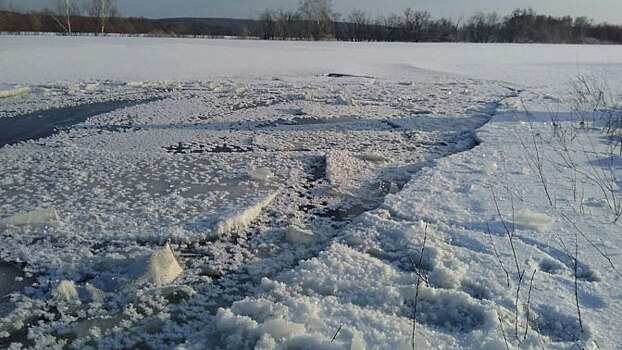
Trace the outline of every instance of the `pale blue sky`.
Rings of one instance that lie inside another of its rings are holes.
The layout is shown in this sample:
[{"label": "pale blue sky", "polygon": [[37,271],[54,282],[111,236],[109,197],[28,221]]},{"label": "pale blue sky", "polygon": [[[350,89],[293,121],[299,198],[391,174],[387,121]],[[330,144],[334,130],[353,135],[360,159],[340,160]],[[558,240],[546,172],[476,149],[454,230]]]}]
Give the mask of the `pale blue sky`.
[{"label": "pale blue sky", "polygon": [[[430,11],[434,17],[449,16],[455,18],[466,17],[478,11],[496,11],[502,14],[507,14],[513,9],[519,7],[531,7],[541,13],[556,15],[588,16],[598,21],[607,21],[611,23],[622,23],[622,0],[417,0],[333,0],[335,10],[343,14],[348,14],[354,9],[361,9],[374,14],[386,14],[392,12],[399,12],[408,7]],[[280,8],[295,9],[298,5],[298,0],[116,0],[119,8],[124,16],[141,16],[153,18],[168,17],[219,17],[256,18],[261,10],[268,8]],[[39,8],[50,5],[54,0],[0,0],[0,2],[11,2],[26,10]]]}]

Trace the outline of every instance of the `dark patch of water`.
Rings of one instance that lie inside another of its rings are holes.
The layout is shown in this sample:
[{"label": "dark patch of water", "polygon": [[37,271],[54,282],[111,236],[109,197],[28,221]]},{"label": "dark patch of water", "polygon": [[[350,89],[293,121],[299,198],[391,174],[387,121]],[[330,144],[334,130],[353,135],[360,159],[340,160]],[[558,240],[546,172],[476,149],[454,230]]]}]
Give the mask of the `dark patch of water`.
[{"label": "dark patch of water", "polygon": [[327,77],[336,78],[365,78],[372,79],[374,78],[370,76],[358,75],[343,73],[331,73],[327,74]]},{"label": "dark patch of water", "polygon": [[99,102],[75,106],[52,109],[34,112],[14,117],[0,119],[0,147],[13,144],[24,141],[41,139],[55,134],[61,129],[86,121],[88,118],[123,108],[150,102],[157,99],[147,99],[145,100],[134,100],[130,101],[126,100]]},{"label": "dark patch of water", "polygon": [[177,145],[164,147],[168,153],[179,154],[191,154],[214,153],[244,153],[253,151],[253,147],[240,147],[235,145],[231,145],[225,144],[218,146],[209,146],[192,143],[192,144],[187,145],[181,142],[180,141]]}]

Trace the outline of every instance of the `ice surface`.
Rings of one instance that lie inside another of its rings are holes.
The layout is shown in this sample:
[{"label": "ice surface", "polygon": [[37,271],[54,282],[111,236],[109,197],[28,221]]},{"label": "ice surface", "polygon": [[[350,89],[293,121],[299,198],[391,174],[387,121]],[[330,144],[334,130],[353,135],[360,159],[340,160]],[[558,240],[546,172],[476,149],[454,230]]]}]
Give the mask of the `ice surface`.
[{"label": "ice surface", "polygon": [[[0,149],[0,258],[12,266],[0,281],[0,346],[29,348],[264,349],[411,349],[414,309],[417,304],[416,348],[506,349],[501,325],[511,348],[568,349],[577,344],[585,348],[615,348],[620,342],[620,277],[614,268],[621,244],[619,221],[614,223],[618,183],[613,183],[606,197],[596,180],[619,174],[617,158],[608,154],[605,133],[576,124],[569,81],[578,72],[608,77],[612,89],[621,81],[622,53],[616,46],[421,44],[271,42],[167,39],[0,36],[0,73],[5,91],[28,84],[29,94],[0,100],[0,118],[20,120],[23,115],[51,117],[58,109],[94,111],[78,124],[71,123],[38,139],[27,136]],[[98,104],[145,101],[96,112]],[[575,285],[583,320],[583,332],[577,322]],[[518,270],[525,270],[516,309]],[[34,211],[52,205],[62,216],[62,226],[56,213]],[[544,158],[542,179],[532,159]],[[33,52],[45,53],[49,64],[40,64]],[[104,58],[112,52],[125,59],[112,63]],[[527,283],[535,270],[533,289]],[[548,185],[550,202],[541,186]]]}]

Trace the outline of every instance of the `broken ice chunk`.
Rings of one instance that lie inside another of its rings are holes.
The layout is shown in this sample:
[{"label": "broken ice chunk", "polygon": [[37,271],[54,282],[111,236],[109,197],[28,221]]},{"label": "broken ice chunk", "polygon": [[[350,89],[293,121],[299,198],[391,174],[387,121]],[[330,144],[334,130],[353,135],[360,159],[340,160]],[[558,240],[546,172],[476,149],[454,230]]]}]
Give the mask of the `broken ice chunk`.
[{"label": "broken ice chunk", "polygon": [[129,267],[129,277],[133,278],[133,281],[129,283],[128,287],[136,286],[147,283],[157,286],[168,284],[174,280],[182,273],[183,269],[176,260],[171,247],[168,242],[165,247],[152,253],[147,259],[139,259]]},{"label": "broken ice chunk", "polygon": [[306,328],[303,324],[299,324],[286,321],[286,320],[277,318],[266,321],[263,325],[263,331],[279,341],[282,341],[298,335],[302,335],[306,333]]},{"label": "broken ice chunk", "polygon": [[496,163],[494,162],[490,162],[486,164],[484,171],[487,175],[492,175],[497,172],[498,167]]},{"label": "broken ice chunk", "polygon": [[0,93],[0,99],[21,96],[29,93],[30,92],[30,88],[26,87],[18,87],[18,88],[7,90],[1,90]]},{"label": "broken ice chunk", "polygon": [[295,244],[299,244],[309,246],[317,242],[317,237],[312,231],[304,229],[294,225],[292,225],[287,229],[286,234],[286,240],[290,243]]},{"label": "broken ice chunk", "polygon": [[96,287],[89,283],[86,283],[85,288],[89,296],[92,301],[99,301],[105,298],[105,292],[100,289],[96,288]]},{"label": "broken ice chunk", "polygon": [[208,218],[204,224],[209,230],[209,235],[213,237],[222,237],[229,234],[234,231],[247,228],[262,212],[278,195],[280,191],[276,191],[244,208],[234,210],[221,216]]},{"label": "broken ice chunk", "polygon": [[79,304],[80,300],[76,287],[73,281],[67,280],[63,280],[52,292],[52,297],[57,300]]},{"label": "broken ice chunk", "polygon": [[14,226],[18,226],[37,225],[44,224],[56,221],[60,221],[58,215],[54,208],[50,207],[50,208],[41,209],[37,209],[28,213],[23,214],[19,214],[5,218],[0,221],[0,228],[4,228]]},{"label": "broken ice chunk", "polygon": [[388,162],[391,160],[390,159],[380,154],[374,153],[368,153],[363,156],[363,159],[368,161],[375,162]]}]

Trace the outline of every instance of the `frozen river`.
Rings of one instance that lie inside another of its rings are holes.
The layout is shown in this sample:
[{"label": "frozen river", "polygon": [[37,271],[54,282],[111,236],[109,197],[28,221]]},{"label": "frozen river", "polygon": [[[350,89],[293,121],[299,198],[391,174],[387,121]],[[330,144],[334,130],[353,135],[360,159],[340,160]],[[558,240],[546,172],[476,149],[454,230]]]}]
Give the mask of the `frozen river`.
[{"label": "frozen river", "polygon": [[[599,46],[521,45],[293,43],[186,39],[18,37],[0,36],[0,88],[7,97],[0,99],[0,257],[0,346],[106,348],[212,348],[301,349],[305,339],[315,339],[317,348],[382,349],[388,344],[408,348],[412,296],[405,296],[423,270],[413,268],[413,259],[425,264],[427,289],[421,311],[426,343],[440,334],[439,344],[463,349],[486,343],[498,349],[498,321],[488,310],[491,304],[502,308],[513,294],[500,291],[505,277],[488,275],[478,268],[497,261],[485,240],[462,231],[481,230],[494,214],[483,214],[490,203],[474,195],[491,184],[456,185],[465,179],[428,178],[429,191],[413,194],[412,183],[449,157],[475,152],[484,160],[447,169],[448,175],[471,174],[481,179],[496,172],[501,158],[517,153],[517,149],[480,154],[483,137],[477,132],[491,120],[526,108],[568,108],[568,87],[577,69],[597,76],[618,77],[622,71],[622,48]],[[533,328],[533,339],[546,338],[547,344],[561,348],[576,340],[566,312],[540,309],[543,318],[567,328],[568,337],[548,322]],[[438,235],[431,237],[424,262],[421,235],[428,222]],[[453,196],[467,197],[470,209],[454,207]],[[475,216],[462,223],[451,219],[463,210]],[[332,346],[330,340],[343,323],[343,333]],[[426,199],[438,215],[424,213]],[[548,239],[538,236],[531,245],[539,247]],[[205,331],[198,341],[190,341],[198,330]],[[586,266],[586,280],[597,283]],[[467,278],[470,264],[478,276]],[[449,303],[454,315],[442,306]],[[613,88],[620,81],[609,78]]]}]

